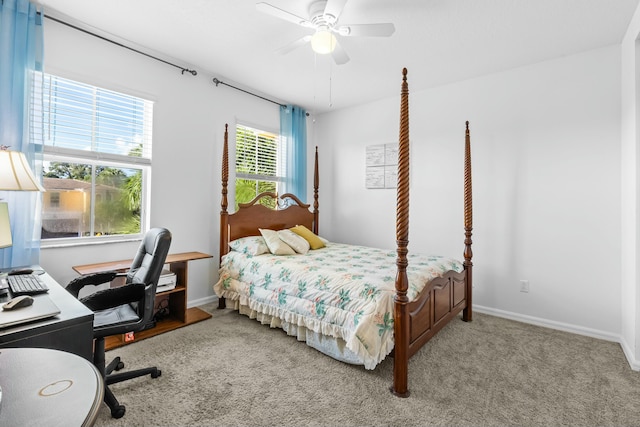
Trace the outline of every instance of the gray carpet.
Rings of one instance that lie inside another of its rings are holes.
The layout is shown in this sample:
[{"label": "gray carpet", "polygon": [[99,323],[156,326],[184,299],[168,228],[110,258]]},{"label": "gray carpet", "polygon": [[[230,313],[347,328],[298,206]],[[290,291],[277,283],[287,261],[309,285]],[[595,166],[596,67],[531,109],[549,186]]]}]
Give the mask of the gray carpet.
[{"label": "gray carpet", "polygon": [[108,361],[119,354],[129,369],[156,365],[162,369],[162,376],[157,379],[146,377],[110,386],[127,410],[123,419],[113,420],[104,404],[96,426],[437,426],[513,426],[619,426],[640,425],[640,373],[631,370],[618,344],[534,326],[476,313],[471,324],[455,319],[411,359],[409,368],[411,397],[404,399],[395,397],[388,391],[392,377],[392,358],[387,358],[373,371],[335,361],[276,329],[271,329],[230,310],[216,310],[213,304],[202,307],[213,314],[212,319],[107,352]]}]

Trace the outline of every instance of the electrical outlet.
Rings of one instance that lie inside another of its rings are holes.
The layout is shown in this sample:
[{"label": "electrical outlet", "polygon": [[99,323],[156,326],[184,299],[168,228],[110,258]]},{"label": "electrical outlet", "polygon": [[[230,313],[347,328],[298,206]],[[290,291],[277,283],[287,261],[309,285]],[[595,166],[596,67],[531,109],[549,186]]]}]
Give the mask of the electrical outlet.
[{"label": "electrical outlet", "polygon": [[528,293],[529,291],[529,281],[527,280],[520,280],[520,292]]}]

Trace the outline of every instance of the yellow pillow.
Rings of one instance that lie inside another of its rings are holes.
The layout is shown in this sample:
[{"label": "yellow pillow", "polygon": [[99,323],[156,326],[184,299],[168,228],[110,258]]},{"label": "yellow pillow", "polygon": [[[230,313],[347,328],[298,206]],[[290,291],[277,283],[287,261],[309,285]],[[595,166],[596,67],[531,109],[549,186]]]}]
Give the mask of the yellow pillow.
[{"label": "yellow pillow", "polygon": [[325,245],[324,242],[315,234],[303,225],[297,225],[294,227],[290,228],[290,230],[302,237],[309,242],[311,249],[318,249],[326,246]]}]

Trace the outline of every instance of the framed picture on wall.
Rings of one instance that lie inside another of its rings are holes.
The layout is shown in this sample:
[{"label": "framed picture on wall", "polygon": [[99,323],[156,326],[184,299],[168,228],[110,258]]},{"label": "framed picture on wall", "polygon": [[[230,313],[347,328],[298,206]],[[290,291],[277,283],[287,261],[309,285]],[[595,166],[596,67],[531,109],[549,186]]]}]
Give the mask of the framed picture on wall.
[{"label": "framed picture on wall", "polygon": [[366,165],[365,184],[368,189],[397,188],[397,173],[398,143],[390,143],[384,144],[371,145],[366,147]]}]

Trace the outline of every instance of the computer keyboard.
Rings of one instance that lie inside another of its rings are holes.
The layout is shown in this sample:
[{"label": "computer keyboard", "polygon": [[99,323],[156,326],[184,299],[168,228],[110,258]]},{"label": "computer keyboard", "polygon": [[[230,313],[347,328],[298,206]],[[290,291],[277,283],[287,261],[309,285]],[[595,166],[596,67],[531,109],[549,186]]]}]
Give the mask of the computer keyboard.
[{"label": "computer keyboard", "polygon": [[49,287],[36,276],[31,274],[25,274],[23,275],[11,275],[6,278],[10,289],[13,296],[24,295],[33,295],[48,292]]}]

